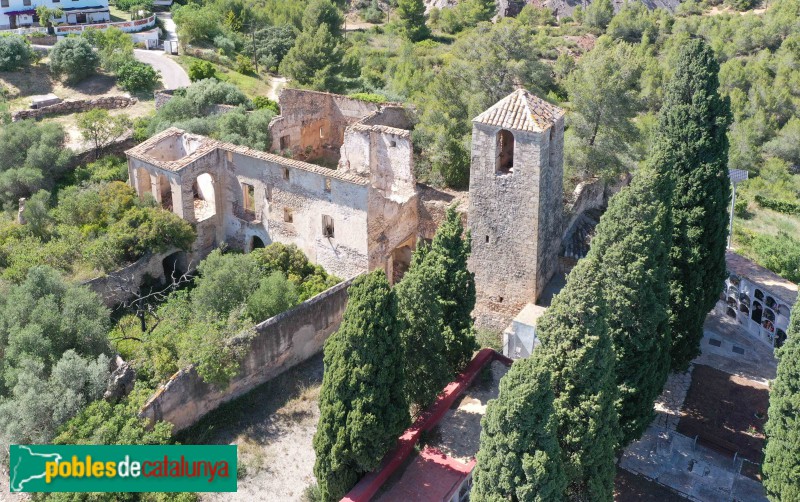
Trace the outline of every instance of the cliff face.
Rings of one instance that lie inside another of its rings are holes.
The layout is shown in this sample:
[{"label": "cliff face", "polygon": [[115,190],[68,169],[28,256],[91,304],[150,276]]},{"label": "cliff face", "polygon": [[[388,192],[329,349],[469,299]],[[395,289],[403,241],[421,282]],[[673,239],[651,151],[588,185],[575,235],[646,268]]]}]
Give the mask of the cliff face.
[{"label": "cliff face", "polygon": [[[580,5],[584,7],[592,3],[593,0],[497,0],[499,16],[510,17],[516,16],[523,7],[529,3],[539,6],[549,8],[554,12],[557,17],[564,16],[571,16],[576,6]],[[651,9],[662,8],[673,12],[681,0],[639,0]],[[436,7],[441,9],[452,7],[458,3],[458,0],[425,0],[426,10]],[[614,4],[615,10],[619,10],[626,0],[612,0]]]}]

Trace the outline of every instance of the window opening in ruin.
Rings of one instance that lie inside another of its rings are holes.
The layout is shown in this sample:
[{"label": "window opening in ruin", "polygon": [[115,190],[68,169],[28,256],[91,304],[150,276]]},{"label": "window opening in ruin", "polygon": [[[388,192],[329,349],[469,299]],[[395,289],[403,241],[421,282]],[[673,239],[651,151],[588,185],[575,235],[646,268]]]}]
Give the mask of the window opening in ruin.
[{"label": "window opening in ruin", "polygon": [[289,173],[289,169],[288,167],[284,167],[283,170],[283,179],[288,181],[289,179],[290,174]]},{"label": "window opening in ruin", "polygon": [[287,223],[293,223],[293,213],[292,209],[288,208],[284,208],[284,222]]},{"label": "window opening in ruin", "polygon": [[199,222],[209,218],[216,214],[214,181],[210,174],[204,173],[197,177],[192,186],[195,220]]},{"label": "window opening in ruin", "polygon": [[323,129],[324,128],[320,127],[319,132],[319,136],[320,138],[324,138],[325,137],[324,134]]},{"label": "window opening in ruin", "polygon": [[324,237],[329,238],[334,238],[334,223],[332,217],[327,215],[322,215],[322,232]]},{"label": "window opening in ruin", "polygon": [[502,303],[503,301],[503,297],[501,296],[499,297],[498,298],[498,303]]},{"label": "window opening in ruin", "polygon": [[396,141],[393,141],[393,140],[389,142],[389,146],[392,147],[396,147],[397,145],[396,146]]},{"label": "window opening in ruin", "polygon": [[266,247],[265,246],[265,244],[263,240],[257,236],[253,236],[251,240],[250,250],[258,249]]},{"label": "window opening in ruin", "polygon": [[242,189],[244,204],[243,203],[244,210],[250,212],[255,213],[255,187],[252,185],[246,183],[242,183]]},{"label": "window opening in ruin", "polygon": [[169,180],[166,176],[159,174],[158,179],[160,199],[162,208],[171,212],[173,208],[172,199],[172,192]]},{"label": "window opening in ruin", "polygon": [[227,151],[227,161],[229,162],[233,162],[233,152],[229,151]]},{"label": "window opening in ruin", "polygon": [[329,178],[325,178],[324,187],[325,192],[331,193],[331,179]]},{"label": "window opening in ruin", "polygon": [[273,201],[272,200],[272,185],[268,185],[270,184],[266,185],[266,200],[269,202]]},{"label": "window opening in ruin", "polygon": [[514,138],[512,132],[505,130],[500,130],[497,135],[497,145],[496,174],[506,174],[511,173],[513,169],[514,151]]},{"label": "window opening in ruin", "polygon": [[290,138],[289,134],[284,136],[280,137],[279,142],[280,150],[282,151],[288,149],[290,145]]},{"label": "window opening in ruin", "polygon": [[485,237],[485,242],[488,243],[489,243],[489,237],[487,234]]}]

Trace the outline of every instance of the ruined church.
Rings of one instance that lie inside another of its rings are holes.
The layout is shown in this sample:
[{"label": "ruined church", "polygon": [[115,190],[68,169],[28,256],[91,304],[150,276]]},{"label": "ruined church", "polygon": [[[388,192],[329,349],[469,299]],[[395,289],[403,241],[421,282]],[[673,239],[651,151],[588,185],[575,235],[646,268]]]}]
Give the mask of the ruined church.
[{"label": "ruined church", "polygon": [[[350,277],[368,270],[384,269],[391,281],[397,281],[408,268],[413,250],[422,239],[430,239],[438,221],[429,221],[432,213],[414,176],[411,121],[403,107],[393,103],[375,104],[327,93],[286,88],[280,96],[280,113],[269,125],[272,142],[270,153],[191,134],[171,127],[127,151],[129,180],[141,198],[150,193],[162,206],[195,225],[198,236],[191,254],[195,262],[222,244],[247,251],[276,242],[297,245],[313,261],[339,277]],[[503,328],[526,304],[535,302],[558,269],[564,235],[563,160],[564,111],[520,88],[473,119],[471,165],[467,222],[471,234],[472,254],[468,265],[475,274],[477,294],[476,322],[480,325]]]}]

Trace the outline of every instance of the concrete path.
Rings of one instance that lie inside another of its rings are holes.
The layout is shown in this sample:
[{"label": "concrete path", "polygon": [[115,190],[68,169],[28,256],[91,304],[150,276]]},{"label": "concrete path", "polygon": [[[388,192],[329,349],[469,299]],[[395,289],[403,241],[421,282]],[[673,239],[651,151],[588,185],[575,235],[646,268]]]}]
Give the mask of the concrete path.
[{"label": "concrete path", "polygon": [[156,15],[159,20],[161,20],[165,30],[164,37],[165,40],[171,40],[178,41],[177,33],[177,29],[176,25],[172,19],[171,12],[158,12]]},{"label": "concrete path", "polygon": [[155,69],[160,72],[162,81],[165,89],[175,89],[179,87],[186,87],[190,85],[190,81],[188,75],[180,65],[161,51],[154,51],[139,49],[135,49],[135,55],[136,59],[151,66]]}]

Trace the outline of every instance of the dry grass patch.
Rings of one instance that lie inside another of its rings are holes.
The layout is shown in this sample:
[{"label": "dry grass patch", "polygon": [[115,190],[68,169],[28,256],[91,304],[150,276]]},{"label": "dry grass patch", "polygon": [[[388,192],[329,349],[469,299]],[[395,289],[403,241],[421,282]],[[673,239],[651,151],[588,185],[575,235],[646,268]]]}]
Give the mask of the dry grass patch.
[{"label": "dry grass patch", "polygon": [[314,415],[318,404],[321,386],[319,385],[311,385],[303,384],[297,396],[290,400],[276,412],[276,416],[295,422]]}]

